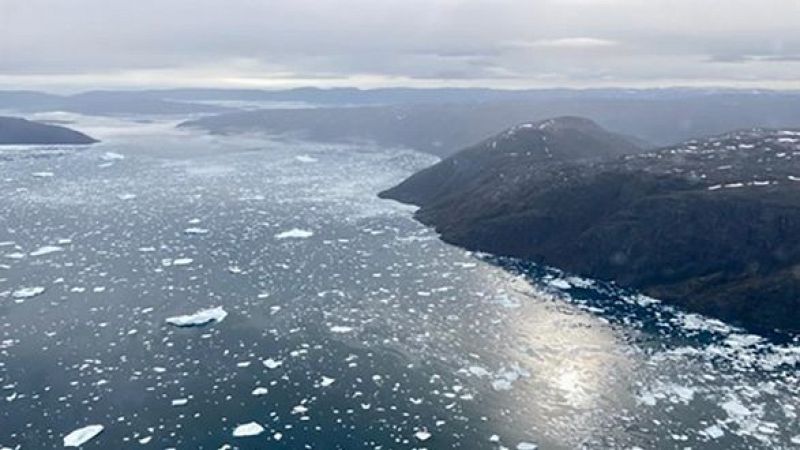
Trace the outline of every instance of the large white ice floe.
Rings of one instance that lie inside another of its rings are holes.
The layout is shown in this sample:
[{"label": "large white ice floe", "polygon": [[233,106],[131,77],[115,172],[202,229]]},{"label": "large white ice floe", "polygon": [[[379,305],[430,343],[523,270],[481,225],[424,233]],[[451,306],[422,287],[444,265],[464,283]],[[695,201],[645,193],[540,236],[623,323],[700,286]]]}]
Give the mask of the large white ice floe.
[{"label": "large white ice floe", "polygon": [[31,298],[41,294],[45,292],[45,287],[39,286],[35,286],[33,287],[28,287],[20,288],[16,290],[12,293],[12,297],[16,299],[22,299]]},{"label": "large white ice floe", "polygon": [[283,363],[282,361],[273,359],[274,358],[269,358],[265,360],[262,363],[266,368],[271,370],[280,367]]},{"label": "large white ice floe", "polygon": [[425,441],[429,439],[432,435],[431,433],[426,430],[422,430],[418,431],[414,434],[415,438],[421,441]]},{"label": "large white ice floe", "polygon": [[92,439],[101,433],[104,428],[102,425],[91,425],[74,430],[63,438],[63,445],[66,447],[79,447]]},{"label": "large white ice floe", "polygon": [[174,266],[185,266],[189,265],[193,262],[193,258],[178,258],[171,261],[171,265]]},{"label": "large white ice floe", "polygon": [[269,392],[268,388],[264,387],[257,387],[250,393],[254,396],[262,396],[268,394]]},{"label": "large white ice floe", "polygon": [[184,234],[193,235],[199,235],[208,234],[209,230],[204,228],[196,227],[189,227],[184,230]]},{"label": "large white ice floe", "polygon": [[58,246],[47,245],[49,246],[43,246],[28,254],[31,256],[42,256],[54,253],[63,251],[65,248]]},{"label": "large white ice floe", "polygon": [[166,319],[166,322],[172,325],[183,327],[200,326],[205,325],[211,322],[221,322],[227,315],[227,313],[222,306],[199,310],[192,314],[170,317]]},{"label": "large white ice floe", "polygon": [[313,236],[313,232],[311,231],[297,228],[293,228],[293,229],[275,234],[275,239],[304,239]]},{"label": "large white ice floe", "polygon": [[233,431],[233,437],[244,437],[255,436],[260,434],[264,432],[264,428],[256,422],[249,422],[249,423],[238,425]]}]

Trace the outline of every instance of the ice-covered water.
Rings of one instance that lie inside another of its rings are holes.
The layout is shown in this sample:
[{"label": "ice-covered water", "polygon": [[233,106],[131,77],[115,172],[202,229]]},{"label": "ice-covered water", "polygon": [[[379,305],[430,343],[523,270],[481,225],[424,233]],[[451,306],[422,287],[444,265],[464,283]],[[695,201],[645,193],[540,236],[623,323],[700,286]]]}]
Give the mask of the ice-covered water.
[{"label": "ice-covered water", "polygon": [[89,439],[82,448],[579,448],[791,448],[800,444],[797,342],[774,343],[606,285],[508,261],[490,264],[489,259],[441,243],[432,232],[412,220],[410,208],[376,198],[374,194],[433,161],[426,155],[394,149],[269,142],[259,138],[210,137],[171,130],[172,123],[77,119],[104,142],[90,148],[0,148],[0,448],[62,448],[65,437]]}]

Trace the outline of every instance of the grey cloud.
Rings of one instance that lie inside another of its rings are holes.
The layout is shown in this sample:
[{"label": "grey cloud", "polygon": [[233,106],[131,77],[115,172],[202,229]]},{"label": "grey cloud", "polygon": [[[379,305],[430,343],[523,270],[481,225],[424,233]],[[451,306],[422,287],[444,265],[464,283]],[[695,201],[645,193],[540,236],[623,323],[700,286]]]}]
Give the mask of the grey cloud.
[{"label": "grey cloud", "polygon": [[[371,79],[374,83],[438,79],[440,84],[463,79],[490,85],[498,80],[515,80],[518,85],[545,83],[590,85],[612,81],[622,84],[716,82],[761,79],[766,83],[789,80],[800,46],[800,34],[795,19],[800,16],[800,2],[789,0],[541,0],[291,0],[130,0],[0,0],[0,84],[9,85],[31,79],[55,83],[70,81],[106,83],[116,78],[122,84],[157,79],[166,72],[171,80],[190,79],[196,83],[234,80],[341,80]],[[726,62],[737,62],[735,71]]]}]

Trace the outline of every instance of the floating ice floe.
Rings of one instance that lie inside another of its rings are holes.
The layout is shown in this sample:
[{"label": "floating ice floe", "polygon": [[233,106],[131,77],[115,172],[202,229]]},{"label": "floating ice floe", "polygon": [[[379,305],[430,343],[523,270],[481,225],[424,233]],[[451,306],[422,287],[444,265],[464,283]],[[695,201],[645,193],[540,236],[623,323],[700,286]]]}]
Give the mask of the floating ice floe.
[{"label": "floating ice floe", "polygon": [[268,394],[268,389],[264,387],[257,387],[250,393],[254,396],[262,396]]},{"label": "floating ice floe", "polygon": [[725,402],[720,405],[725,412],[731,417],[741,417],[750,415],[752,412],[746,407],[737,399],[732,399]]},{"label": "floating ice floe", "polygon": [[39,286],[33,287],[27,287],[18,289],[12,293],[12,297],[18,299],[22,299],[31,298],[41,294],[45,292],[45,287]]},{"label": "floating ice floe", "polygon": [[294,406],[291,412],[293,414],[304,414],[308,412],[308,408],[305,406],[301,404],[302,405],[298,405]]},{"label": "floating ice floe", "polygon": [[527,377],[531,374],[517,365],[513,365],[510,369],[502,369],[495,374],[495,378],[491,383],[493,389],[497,391],[504,391],[512,389],[512,384],[522,377]]},{"label": "floating ice floe", "polygon": [[480,378],[488,376],[492,373],[488,371],[488,370],[480,366],[471,366],[467,369],[470,374],[471,374]]},{"label": "floating ice floe", "polygon": [[189,403],[187,398],[181,398],[179,399],[174,399],[171,401],[171,405],[174,406],[184,406]]},{"label": "floating ice floe", "polygon": [[32,176],[39,178],[49,178],[54,176],[54,173],[52,172],[36,172],[32,173]]},{"label": "floating ice floe", "polygon": [[431,433],[426,430],[422,430],[418,431],[414,434],[415,438],[421,441],[425,441],[429,439],[432,435]]},{"label": "floating ice floe", "polygon": [[335,333],[343,334],[344,333],[348,333],[354,330],[353,329],[353,328],[348,326],[334,325],[336,326],[332,326],[329,328],[330,332]]},{"label": "floating ice floe", "polygon": [[331,385],[336,381],[334,380],[336,379],[324,376],[323,376],[321,382],[320,380],[320,385],[323,387],[327,387]]},{"label": "floating ice floe", "polygon": [[548,280],[548,285],[558,289],[564,290],[572,288],[572,286],[567,280],[558,278],[557,279],[553,279],[549,281]]},{"label": "floating ice floe", "polygon": [[661,400],[665,400],[673,404],[683,404],[688,405],[694,398],[696,389],[689,386],[685,386],[673,383],[666,383],[660,382],[650,387],[645,391],[641,392],[636,398],[639,403],[649,406],[655,406]]},{"label": "floating ice floe", "polygon": [[318,159],[310,156],[308,155],[299,155],[294,158],[298,161],[305,163],[311,163],[318,162]]},{"label": "floating ice floe", "polygon": [[191,228],[186,228],[184,231],[185,234],[194,235],[201,235],[206,234],[210,231],[208,229],[196,227],[189,227]]},{"label": "floating ice floe", "polygon": [[539,447],[537,445],[529,442],[521,442],[517,444],[516,449],[519,450],[535,450]]},{"label": "floating ice floe", "polygon": [[101,433],[104,428],[102,425],[90,425],[85,427],[75,430],[70,433],[63,438],[63,445],[66,447],[79,447],[92,439]]},{"label": "floating ice floe", "polygon": [[271,370],[280,367],[283,363],[282,361],[276,360],[272,358],[269,358],[265,360],[264,359],[263,364],[266,368]]},{"label": "floating ice floe", "polygon": [[189,315],[185,315],[170,317],[166,319],[166,322],[172,325],[182,327],[201,326],[212,322],[221,322],[227,316],[227,312],[221,306],[218,307],[203,309]]},{"label": "floating ice floe", "polygon": [[275,234],[275,239],[304,239],[313,236],[313,232],[311,231],[297,228],[293,228],[293,229],[279,233]]},{"label": "floating ice floe", "polygon": [[721,427],[717,425],[713,425],[708,427],[701,431],[701,433],[708,437],[712,439],[717,439],[721,438],[725,434]]},{"label": "floating ice floe", "polygon": [[171,265],[176,266],[185,266],[189,265],[193,262],[193,258],[179,258],[171,261]]},{"label": "floating ice floe", "polygon": [[100,160],[107,161],[112,161],[121,160],[125,159],[125,156],[118,153],[112,152],[107,152],[100,156]]},{"label": "floating ice floe", "polygon": [[38,249],[33,251],[28,254],[31,256],[43,256],[49,254],[63,251],[65,249],[62,247],[49,245],[47,246],[43,246]]},{"label": "floating ice floe", "polygon": [[232,433],[234,437],[246,437],[255,436],[260,434],[264,432],[264,428],[256,422],[248,422],[250,423],[242,424],[237,426]]}]

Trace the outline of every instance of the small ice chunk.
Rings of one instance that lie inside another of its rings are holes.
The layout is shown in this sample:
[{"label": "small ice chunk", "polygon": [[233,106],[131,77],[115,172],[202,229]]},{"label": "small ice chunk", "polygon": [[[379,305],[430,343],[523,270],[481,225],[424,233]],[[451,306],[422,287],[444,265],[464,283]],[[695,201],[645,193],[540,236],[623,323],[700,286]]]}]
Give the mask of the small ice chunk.
[{"label": "small ice chunk", "polygon": [[175,266],[185,266],[190,264],[194,261],[193,260],[192,258],[179,258],[172,260],[172,265]]},{"label": "small ice chunk", "polygon": [[329,386],[335,382],[335,380],[336,379],[325,376],[323,376],[321,381],[320,384],[322,387],[326,387]]},{"label": "small ice chunk", "polygon": [[181,398],[179,399],[175,399],[171,401],[171,405],[174,406],[184,406],[189,403],[187,398]]},{"label": "small ice chunk", "polygon": [[233,434],[234,437],[246,437],[255,436],[260,434],[264,432],[264,428],[259,423],[255,422],[251,422],[239,425],[234,429]]},{"label": "small ice chunk", "polygon": [[193,314],[170,317],[166,319],[166,322],[172,325],[182,327],[201,326],[212,322],[221,322],[227,315],[227,313],[222,306],[199,310]]},{"label": "small ice chunk", "polygon": [[571,284],[567,281],[563,279],[552,279],[547,283],[551,286],[558,289],[564,290],[572,288]]},{"label": "small ice chunk", "polygon": [[305,239],[313,236],[313,232],[311,231],[297,228],[293,228],[293,229],[279,233],[275,234],[275,239]]},{"label": "small ice chunk", "polygon": [[313,163],[318,161],[318,159],[308,155],[299,155],[294,158],[298,161],[305,163]]},{"label": "small ice chunk", "polygon": [[728,414],[730,416],[738,417],[747,416],[752,412],[739,401],[735,399],[732,399],[720,405]]},{"label": "small ice chunk", "polygon": [[136,198],[137,197],[135,194],[129,193],[125,193],[117,195],[117,199],[125,201],[126,200],[131,200]]},{"label": "small ice chunk", "polygon": [[63,438],[63,445],[66,447],[79,447],[92,439],[101,433],[104,428],[102,425],[91,425],[74,430]]},{"label": "small ice chunk", "polygon": [[45,171],[41,172],[36,172],[32,173],[32,176],[39,178],[49,178],[54,176],[54,173],[52,172],[48,172]]},{"label": "small ice chunk", "polygon": [[201,235],[206,234],[210,231],[208,229],[197,227],[189,227],[184,230],[185,235],[186,234],[193,235]]},{"label": "small ice chunk", "polygon": [[414,434],[415,438],[421,441],[425,441],[429,439],[432,435],[431,433],[426,430],[422,430],[418,431]]},{"label": "small ice chunk", "polygon": [[517,444],[516,449],[519,450],[535,450],[539,447],[537,445],[529,442],[521,442]]},{"label": "small ice chunk", "polygon": [[49,254],[63,251],[65,249],[62,247],[49,245],[47,246],[43,246],[34,251],[29,253],[30,256],[43,256]]},{"label": "small ice chunk", "polygon": [[31,298],[41,294],[45,292],[45,288],[41,286],[37,286],[33,287],[27,287],[18,289],[12,293],[12,297],[18,299],[22,299]]},{"label": "small ice chunk", "polygon": [[473,375],[479,377],[485,377],[490,375],[490,372],[486,369],[480,366],[469,366],[468,371]]},{"label": "small ice chunk", "polygon": [[104,161],[110,161],[121,160],[125,159],[125,156],[118,153],[112,152],[105,152],[104,154],[100,156],[100,159]]},{"label": "small ice chunk", "polygon": [[254,396],[262,396],[268,394],[269,390],[265,387],[257,387],[250,393]]},{"label": "small ice chunk", "polygon": [[264,359],[263,364],[266,368],[271,370],[279,367],[284,363],[281,361],[279,361],[272,358],[269,358],[265,360]]},{"label": "small ice chunk", "polygon": [[712,425],[702,430],[702,433],[712,439],[718,439],[725,434],[723,430],[717,425]]},{"label": "small ice chunk", "polygon": [[348,333],[354,330],[352,329],[354,328],[347,326],[336,325],[330,327],[330,331],[333,333]]}]

